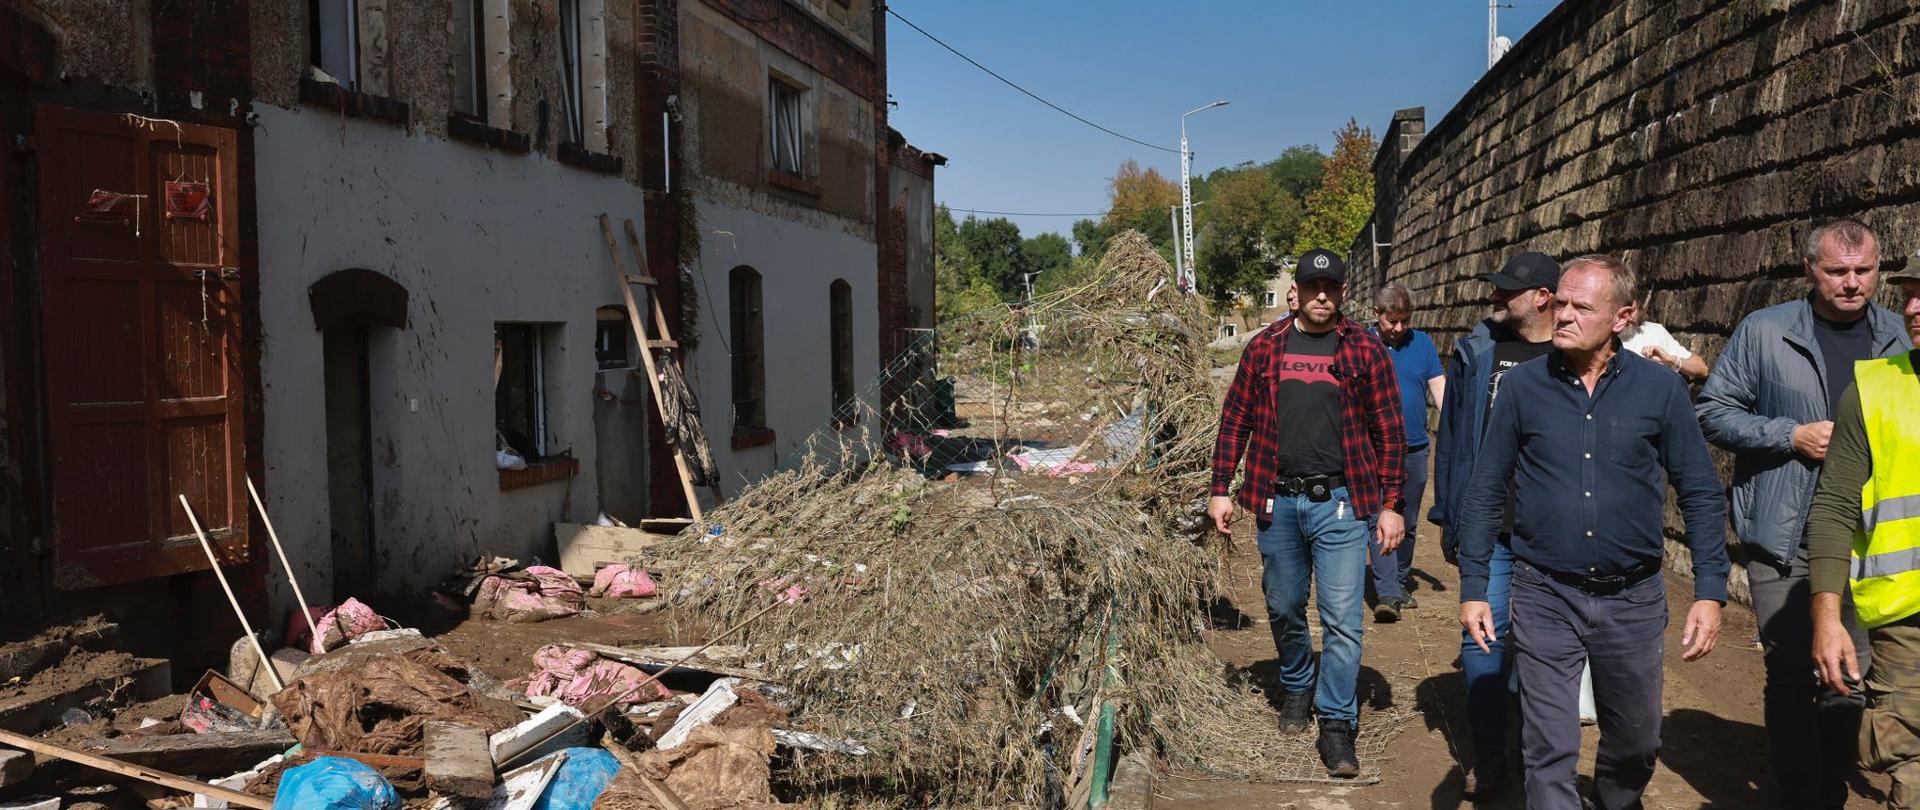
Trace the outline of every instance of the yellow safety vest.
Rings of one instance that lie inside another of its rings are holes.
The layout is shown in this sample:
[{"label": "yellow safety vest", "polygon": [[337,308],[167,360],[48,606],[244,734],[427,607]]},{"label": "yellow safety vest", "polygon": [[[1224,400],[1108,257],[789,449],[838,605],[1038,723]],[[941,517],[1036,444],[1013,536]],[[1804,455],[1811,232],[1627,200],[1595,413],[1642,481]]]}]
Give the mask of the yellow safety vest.
[{"label": "yellow safety vest", "polygon": [[1868,628],[1879,627],[1920,613],[1920,387],[1910,353],[1894,357],[1856,362],[1855,376],[1872,462],[1871,476],[1861,489],[1862,519],[1853,543],[1851,586],[1860,620]]}]

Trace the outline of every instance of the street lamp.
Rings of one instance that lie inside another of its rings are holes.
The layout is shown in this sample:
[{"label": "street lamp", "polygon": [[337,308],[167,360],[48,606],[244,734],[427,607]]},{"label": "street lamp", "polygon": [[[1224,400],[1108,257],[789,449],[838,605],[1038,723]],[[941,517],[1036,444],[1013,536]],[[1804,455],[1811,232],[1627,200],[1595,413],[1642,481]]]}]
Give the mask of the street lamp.
[{"label": "street lamp", "polygon": [[1182,291],[1193,292],[1195,285],[1192,276],[1194,264],[1192,218],[1192,203],[1190,183],[1192,153],[1189,149],[1185,118],[1199,112],[1228,105],[1229,101],[1219,100],[1184,113],[1181,117],[1181,180],[1182,202],[1185,218],[1182,228],[1183,243],[1180,247],[1184,260],[1183,276],[1180,281]]}]

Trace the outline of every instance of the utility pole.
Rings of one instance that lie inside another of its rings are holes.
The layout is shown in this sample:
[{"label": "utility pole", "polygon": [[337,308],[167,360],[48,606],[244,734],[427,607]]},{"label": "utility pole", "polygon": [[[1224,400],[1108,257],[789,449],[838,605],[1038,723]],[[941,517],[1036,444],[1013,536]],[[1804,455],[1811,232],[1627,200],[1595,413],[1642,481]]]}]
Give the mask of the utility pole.
[{"label": "utility pole", "polygon": [[1489,0],[1488,11],[1487,58],[1487,69],[1491,69],[1499,58],[1497,42],[1498,8],[1497,0]]},{"label": "utility pole", "polygon": [[1173,240],[1176,275],[1176,286],[1185,289],[1187,280],[1181,236],[1179,214],[1180,206],[1170,206],[1169,211],[1171,228],[1170,233]]},{"label": "utility pole", "polygon": [[1180,145],[1182,206],[1184,211],[1184,221],[1181,226],[1182,243],[1179,247],[1185,260],[1179,285],[1182,291],[1192,293],[1196,287],[1193,276],[1194,261],[1193,238],[1193,207],[1190,183],[1192,153],[1189,148],[1186,127],[1186,117],[1195,113],[1228,105],[1229,101],[1219,100],[1187,112],[1181,116],[1181,141]]}]

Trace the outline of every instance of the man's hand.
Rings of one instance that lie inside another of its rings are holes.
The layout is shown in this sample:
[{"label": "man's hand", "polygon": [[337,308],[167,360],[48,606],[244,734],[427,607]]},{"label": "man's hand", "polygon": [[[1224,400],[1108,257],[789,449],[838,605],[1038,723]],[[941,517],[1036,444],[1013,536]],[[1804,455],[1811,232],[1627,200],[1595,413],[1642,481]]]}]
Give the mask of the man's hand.
[{"label": "man's hand", "polygon": [[1693,661],[1704,657],[1715,648],[1721,625],[1721,604],[1714,600],[1695,600],[1688,614],[1681,643],[1686,648],[1683,653],[1683,661]]},{"label": "man's hand", "polygon": [[1223,534],[1231,534],[1229,523],[1233,513],[1234,507],[1232,498],[1228,496],[1212,496],[1209,500],[1207,512],[1212,519],[1216,529]]},{"label": "man's hand", "polygon": [[1374,528],[1381,554],[1392,553],[1402,542],[1405,535],[1405,519],[1395,510],[1387,509],[1379,514]]},{"label": "man's hand", "polygon": [[1486,601],[1462,601],[1460,612],[1460,622],[1470,639],[1475,642],[1483,653],[1491,653],[1490,645],[1496,638],[1492,613],[1490,603]]},{"label": "man's hand", "polygon": [[1672,356],[1657,346],[1648,346],[1643,351],[1643,356],[1661,365],[1677,371],[1680,363]]},{"label": "man's hand", "polygon": [[1843,696],[1850,696],[1852,692],[1848,682],[1860,679],[1857,653],[1852,637],[1839,618],[1839,594],[1820,592],[1813,595],[1813,619],[1812,650],[1818,674],[1824,683]]},{"label": "man's hand", "polygon": [[1792,444],[1795,451],[1809,460],[1824,461],[1827,451],[1833,425],[1832,421],[1819,421],[1800,425],[1792,432]]}]

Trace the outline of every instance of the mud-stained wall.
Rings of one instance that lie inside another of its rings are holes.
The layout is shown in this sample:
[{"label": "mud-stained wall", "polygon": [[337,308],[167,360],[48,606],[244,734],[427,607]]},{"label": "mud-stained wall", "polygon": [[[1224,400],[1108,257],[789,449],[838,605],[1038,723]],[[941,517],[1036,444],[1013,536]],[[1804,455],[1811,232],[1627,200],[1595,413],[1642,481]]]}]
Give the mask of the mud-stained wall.
[{"label": "mud-stained wall", "polygon": [[[1533,30],[1406,154],[1385,193],[1398,199],[1383,279],[1407,281],[1421,307],[1415,320],[1445,347],[1486,315],[1486,287],[1475,278],[1522,250],[1541,250],[1564,260],[1586,252],[1622,253],[1653,294],[1650,315],[1712,362],[1739,320],[1756,309],[1804,295],[1807,289],[1795,244],[1816,222],[1840,215],[1859,216],[1880,231],[1885,267],[1904,267],[1920,247],[1920,6],[1908,0],[1736,0],[1568,0]],[[1684,549],[1672,544],[1670,558],[1686,569]],[[1352,258],[1364,267],[1368,251],[1357,241]]]},{"label": "mud-stained wall", "polygon": [[[405,135],[389,126],[313,109],[287,110],[262,105],[258,145],[262,311],[269,508],[310,595],[325,594],[331,582],[322,339],[309,308],[308,286],[331,272],[358,267],[385,274],[410,291],[407,328],[373,330],[371,380],[376,534],[381,589],[409,594],[483,552],[552,561],[551,523],[590,520],[599,508],[594,412],[598,383],[593,345],[596,307],[614,304],[618,296],[595,216],[603,212],[640,222],[640,196],[619,178],[589,174],[538,156],[503,156],[495,150]],[[569,480],[501,492],[495,462],[493,324],[510,321],[555,324],[559,344],[549,352],[547,407],[551,452],[570,451],[581,471]]]},{"label": "mud-stained wall", "polygon": [[58,57],[55,70],[62,79],[92,79],[107,85],[131,90],[151,90],[153,85],[150,0],[42,0],[25,11],[29,18],[46,27],[56,40]]},{"label": "mud-stained wall", "polygon": [[[408,133],[445,139],[454,86],[451,4],[448,0],[403,2],[392,0],[386,4],[388,87],[384,94],[409,105]],[[555,158],[562,138],[562,118],[559,17],[552,3],[539,0],[508,0],[511,96],[509,121],[488,121],[490,125],[531,136],[533,150]],[[256,101],[285,108],[299,107],[299,79],[308,73],[308,25],[304,2],[253,2],[252,9]],[[605,3],[608,153],[623,159],[622,173],[632,184],[640,181],[636,126],[659,127],[658,121],[638,121],[636,101],[636,39],[638,34],[633,3]],[[375,45],[362,43],[364,65]]]},{"label": "mud-stained wall", "polygon": [[[697,194],[724,204],[820,228],[832,229],[874,240],[875,158],[878,141],[874,105],[806,60],[811,54],[796,56],[766,41],[735,20],[700,1],[682,3],[680,23],[682,84],[679,105],[684,118],[682,156],[692,168],[687,181]],[[768,81],[775,72],[807,87],[807,114],[812,125],[807,135],[807,170],[801,178],[815,190],[799,190],[770,183]]]}]

